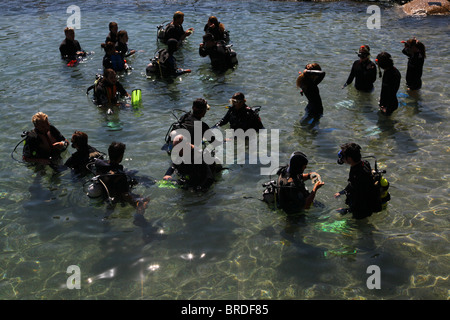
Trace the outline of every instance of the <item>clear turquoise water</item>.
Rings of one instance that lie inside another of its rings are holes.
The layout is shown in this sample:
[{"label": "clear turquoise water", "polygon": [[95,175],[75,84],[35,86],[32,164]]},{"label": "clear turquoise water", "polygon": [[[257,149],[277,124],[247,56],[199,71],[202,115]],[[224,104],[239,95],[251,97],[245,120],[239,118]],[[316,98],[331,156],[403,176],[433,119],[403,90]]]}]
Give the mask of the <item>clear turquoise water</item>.
[{"label": "clear turquoise water", "polygon": [[[15,1],[0,4],[0,90],[3,100],[0,148],[2,156],[0,178],[0,299],[413,299],[448,299],[449,285],[449,91],[449,17],[404,17],[397,6],[381,6],[381,30],[369,30],[366,26],[368,2],[304,3],[261,1],[134,1],[107,2],[80,1],[81,27],[75,34],[84,49],[95,53],[75,68],[68,68],[60,61],[58,49],[68,16],[66,9],[73,2]],[[272,211],[261,201],[262,185],[269,177],[259,175],[259,165],[233,165],[206,194],[197,194],[180,190],[158,188],[154,185],[139,185],[134,191],[152,198],[145,215],[150,225],[145,228],[133,225],[133,208],[118,206],[109,220],[101,221],[106,207],[88,198],[83,191],[83,181],[73,180],[69,172],[36,171],[12,160],[10,154],[24,130],[32,129],[31,118],[36,111],[43,111],[68,139],[75,130],[86,131],[92,145],[104,151],[113,140],[127,143],[124,166],[152,179],[161,179],[169,164],[169,157],[160,149],[172,117],[172,108],[189,109],[194,99],[204,97],[212,107],[204,120],[211,125],[225,114],[227,101],[235,91],[244,91],[249,105],[262,105],[261,116],[266,128],[280,130],[280,162],[285,163],[293,150],[301,150],[311,158],[309,169],[319,172],[326,183],[316,197],[324,206],[314,207],[295,219],[288,219],[283,213]],[[336,165],[336,154],[340,145],[351,140],[361,144],[364,155],[376,155],[391,184],[391,200],[387,209],[361,223],[335,212],[343,203],[332,196],[346,184],[349,168]],[[101,68],[103,54],[99,45],[108,33],[107,26],[112,19],[129,32],[129,47],[140,51],[128,60],[134,69],[119,79],[127,89],[142,88],[143,106],[136,110],[122,110],[109,118],[89,101],[84,92]],[[351,87],[341,90],[360,44],[369,44],[374,54],[384,50],[390,52],[403,77],[399,93],[400,107],[389,119],[379,116],[377,106],[381,81],[377,80],[373,94],[360,95]],[[194,71],[170,83],[145,78],[144,71],[149,59],[157,49],[156,25],[168,20],[177,9],[186,13],[185,26],[197,29],[177,55],[179,64]],[[209,70],[209,61],[198,56],[203,26],[210,14],[216,14],[229,30],[239,61],[238,69],[218,76]],[[307,102],[295,88],[296,73],[309,62],[318,62],[328,74],[319,87],[326,111],[317,131],[311,132],[297,126]],[[401,52],[401,41],[412,36],[422,40],[428,49],[420,95],[415,98],[407,94],[404,79],[407,61]],[[381,269],[381,289],[368,290],[366,269],[375,264]],[[81,272],[81,289],[67,289],[67,269],[70,265],[79,265]],[[111,122],[120,124],[121,130],[112,130]]]}]

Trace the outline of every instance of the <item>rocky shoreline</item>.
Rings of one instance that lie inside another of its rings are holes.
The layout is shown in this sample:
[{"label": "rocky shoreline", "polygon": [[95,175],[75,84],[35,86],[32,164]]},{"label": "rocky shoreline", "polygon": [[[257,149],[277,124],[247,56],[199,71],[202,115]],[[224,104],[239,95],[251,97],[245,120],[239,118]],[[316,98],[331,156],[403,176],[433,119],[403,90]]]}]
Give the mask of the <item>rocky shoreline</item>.
[{"label": "rocky shoreline", "polygon": [[[369,0],[368,2],[375,3],[395,3],[400,5],[405,14],[414,16],[415,15],[425,16],[430,15],[450,15],[450,1],[446,0],[381,0],[371,1]],[[271,0],[274,1],[292,1],[299,2],[303,1],[318,2],[327,2],[340,1],[338,0]],[[354,0],[352,1],[366,2],[368,0]]]}]

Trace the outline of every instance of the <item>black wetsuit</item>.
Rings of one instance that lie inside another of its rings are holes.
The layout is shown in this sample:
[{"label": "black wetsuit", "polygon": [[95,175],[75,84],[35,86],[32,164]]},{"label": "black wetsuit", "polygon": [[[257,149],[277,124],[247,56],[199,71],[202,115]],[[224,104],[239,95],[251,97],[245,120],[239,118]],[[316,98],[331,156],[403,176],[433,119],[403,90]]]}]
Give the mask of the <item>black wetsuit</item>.
[{"label": "black wetsuit", "polygon": [[308,99],[308,103],[305,109],[306,115],[302,118],[301,123],[302,125],[308,124],[311,120],[315,122],[319,120],[323,114],[323,107],[321,98],[318,86],[325,77],[325,72],[321,72],[314,80],[308,75],[306,79],[305,78],[306,86],[302,90],[302,92],[306,97]]},{"label": "black wetsuit", "polygon": [[123,201],[127,197],[130,190],[130,188],[126,174],[122,165],[121,164],[113,163],[98,158],[95,162],[95,166],[96,172],[100,175],[108,190],[109,194],[113,197],[121,197]]},{"label": "black wetsuit", "polygon": [[97,86],[95,90],[94,98],[97,105],[113,105],[117,104],[117,92],[122,96],[128,95],[126,91],[121,84],[117,81],[115,85],[111,86],[112,85],[107,85],[104,81],[100,81]]},{"label": "black wetsuit", "polygon": [[[44,138],[36,132],[36,129],[34,129],[28,133],[25,139],[23,150],[23,156],[24,160],[39,159],[46,159],[56,161],[61,159],[60,155],[64,150],[52,147],[52,141],[43,141]],[[57,128],[51,125],[49,130],[51,135],[54,139],[56,143],[57,142],[65,141],[64,137]],[[45,146],[47,145],[51,148],[49,149]],[[44,137],[47,137],[46,133]]]},{"label": "black wetsuit", "polygon": [[370,162],[363,160],[351,167],[348,180],[348,184],[344,190],[347,196],[346,202],[355,219],[360,219],[371,216],[373,212],[378,211],[375,208],[381,204],[380,193],[375,186],[372,176]]},{"label": "black wetsuit", "polygon": [[62,42],[59,48],[61,55],[62,58],[68,60],[74,60],[78,58],[77,52],[82,51],[81,47],[78,41],[77,40],[71,41],[66,38]]},{"label": "black wetsuit", "polygon": [[[199,119],[195,117],[191,111],[190,111],[185,114],[179,119],[179,122],[183,128],[189,131],[191,138],[191,139],[190,143],[195,145],[195,142],[199,141],[202,141],[204,133],[211,128],[206,124],[206,123]],[[196,140],[194,136],[194,126],[196,121],[200,121],[201,123],[201,131],[202,137],[201,135],[200,140],[197,136],[197,141]],[[210,140],[213,141],[213,139]]]},{"label": "black wetsuit", "polygon": [[165,174],[172,176],[173,173],[176,172],[181,176],[180,183],[188,187],[192,187],[197,188],[206,189],[212,185],[215,181],[214,176],[218,167],[214,164],[209,165],[204,162],[198,164],[194,163],[194,149],[191,152],[191,163],[172,164],[168,169]]},{"label": "black wetsuit", "polygon": [[128,47],[126,43],[121,42],[117,42],[115,48],[118,53],[124,58],[128,56]]},{"label": "black wetsuit", "polygon": [[382,85],[379,105],[386,108],[386,114],[390,114],[398,108],[398,104],[397,93],[400,86],[401,76],[400,72],[394,66],[385,70],[382,79]]},{"label": "black wetsuit", "polygon": [[181,70],[178,69],[176,58],[166,49],[160,49],[155,56],[155,62],[152,62],[152,66],[147,67],[146,72],[147,74],[154,73],[159,74],[162,76],[173,76],[179,74]]},{"label": "black wetsuit", "polygon": [[218,122],[217,122],[215,126],[222,126],[230,122],[230,129],[242,129],[245,131],[249,129],[255,129],[257,132],[260,129],[265,129],[259,117],[254,110],[246,105],[243,105],[238,111],[234,106],[230,107],[228,111],[224,117]]},{"label": "black wetsuit", "polygon": [[401,52],[409,57],[408,62],[406,76],[406,81],[407,87],[412,90],[416,90],[420,89],[422,85],[422,81],[421,79],[423,71],[424,59],[423,55],[417,51],[415,54],[411,54],[405,47]]},{"label": "black wetsuit", "polygon": [[375,82],[377,75],[377,71],[375,63],[369,60],[364,61],[356,60],[353,64],[350,74],[346,82],[347,85],[351,84],[354,78],[355,80],[355,87],[357,90],[369,92],[373,90],[374,87],[373,84]]},{"label": "black wetsuit", "polygon": [[182,25],[179,25],[177,26],[172,23],[171,23],[169,24],[168,24],[165,30],[165,34],[164,37],[163,42],[167,42],[168,40],[172,38],[177,40],[179,42],[185,33],[184,29],[183,29]]},{"label": "black wetsuit", "polygon": [[110,32],[107,36],[105,42],[105,43],[112,42],[115,44],[118,42],[117,35],[117,33],[113,34]]},{"label": "black wetsuit", "polygon": [[95,159],[101,157],[101,155],[98,150],[88,144],[87,148],[78,150],[69,157],[66,161],[64,165],[74,170],[75,173],[80,174],[84,174],[88,172],[86,165]]},{"label": "black wetsuit", "polygon": [[226,43],[223,41],[217,41],[213,47],[207,48],[205,46],[199,47],[199,56],[204,57],[209,56],[211,63],[212,68],[218,70],[225,70],[233,67],[233,63],[231,54],[226,47]]},{"label": "black wetsuit", "polygon": [[288,166],[284,166],[277,173],[278,177],[277,184],[277,196],[278,206],[282,209],[288,214],[297,213],[303,210],[306,204],[306,200],[309,196],[309,192],[306,187],[302,178],[298,179],[298,178],[294,181],[288,181],[291,177],[287,170]]}]

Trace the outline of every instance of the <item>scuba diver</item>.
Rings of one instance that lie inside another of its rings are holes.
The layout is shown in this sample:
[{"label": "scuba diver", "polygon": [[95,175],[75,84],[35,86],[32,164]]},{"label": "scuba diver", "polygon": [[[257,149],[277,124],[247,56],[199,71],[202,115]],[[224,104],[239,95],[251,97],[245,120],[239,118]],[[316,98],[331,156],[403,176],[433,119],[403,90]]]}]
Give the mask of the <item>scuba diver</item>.
[{"label": "scuba diver", "polygon": [[162,77],[171,76],[177,76],[185,73],[189,73],[192,71],[190,69],[186,69],[178,68],[176,59],[173,54],[178,50],[179,42],[175,39],[169,39],[167,42],[167,49],[162,49],[158,51],[155,55],[155,57],[151,59],[151,63],[147,64],[146,71],[147,76],[151,76],[153,74],[158,74]]},{"label": "scuba diver", "polygon": [[236,92],[230,100],[231,107],[229,107],[228,111],[222,119],[212,127],[220,127],[229,123],[231,129],[242,129],[245,131],[249,129],[254,129],[258,131],[265,128],[264,127],[258,114],[251,108],[246,105],[246,100],[244,94],[240,92]]},{"label": "scuba diver", "polygon": [[407,56],[408,56],[408,60],[406,76],[406,83],[409,90],[419,90],[423,84],[421,79],[423,71],[424,60],[426,57],[426,51],[425,47],[422,42],[418,41],[415,37],[406,41],[402,41],[404,44],[404,48],[401,52]]},{"label": "scuba diver", "polygon": [[111,42],[107,42],[104,48],[105,50],[105,55],[104,55],[102,64],[104,69],[112,69],[116,72],[124,71],[125,70],[129,68],[122,56],[119,54],[115,47],[114,43],[110,41]]},{"label": "scuba diver", "polygon": [[[100,106],[114,106],[118,105],[118,101],[117,97],[118,95],[122,96],[131,97],[130,95],[117,80],[116,73],[113,69],[105,69],[102,78],[98,80],[94,86],[94,99],[96,104]],[[89,87],[88,91],[91,89]]]},{"label": "scuba diver", "polygon": [[118,202],[128,203],[136,208],[137,212],[143,214],[149,201],[149,198],[144,198],[131,192],[131,187],[138,183],[133,179],[131,182],[121,163],[126,148],[125,144],[118,142],[112,142],[108,148],[108,154],[109,160],[96,159],[94,163],[94,174],[98,175],[90,180],[96,182],[90,189],[88,195],[91,197],[106,196],[109,202],[112,207]]},{"label": "scuba diver", "polygon": [[229,37],[229,33],[225,28],[224,24],[219,22],[216,16],[210,16],[208,19],[207,23],[205,24],[204,29],[205,34],[209,34],[208,33],[212,35],[216,41],[220,41],[223,40],[226,44],[230,41]]},{"label": "scuba diver", "polygon": [[[215,174],[221,170],[221,166],[215,163],[211,164],[208,164],[203,161],[203,157],[201,163],[194,163],[194,159],[196,158],[196,152],[198,157],[202,157],[203,153],[203,148],[196,147],[192,144],[181,134],[177,134],[173,139],[173,148],[177,147],[181,150],[176,154],[172,153],[171,157],[173,160],[171,165],[166,172],[162,180],[171,180],[174,173],[176,173],[181,177],[177,180],[177,184],[187,188],[193,188],[198,191],[206,191],[215,181]],[[185,154],[184,152],[188,150]]]},{"label": "scuba diver", "polygon": [[[288,214],[298,213],[306,209],[309,209],[313,203],[317,192],[324,184],[318,174],[314,172],[306,174],[304,172],[308,163],[307,156],[301,152],[297,151],[292,153],[288,165],[281,167],[277,172],[278,177],[276,181],[272,181],[265,184],[263,186],[267,187],[263,195],[266,202],[270,203],[275,202],[278,208],[282,209]],[[313,181],[314,186],[311,192],[308,191],[304,182],[309,179]]]},{"label": "scuba diver", "polygon": [[301,89],[300,93],[303,97],[304,94],[308,100],[308,103],[305,109],[305,114],[299,123],[302,125],[314,125],[318,123],[323,114],[323,107],[318,86],[325,77],[325,72],[321,71],[320,65],[316,63],[305,65],[305,69],[303,72],[299,72],[296,82],[297,87]]},{"label": "scuba diver", "polygon": [[373,84],[376,80],[377,72],[375,63],[370,60],[370,47],[367,45],[362,45],[359,50],[358,55],[359,59],[354,62],[350,73],[348,78],[343,87],[343,88],[352,83],[355,78],[355,88],[360,91],[371,92],[374,88]]},{"label": "scuba diver", "polygon": [[87,165],[92,162],[96,159],[103,159],[103,155],[97,149],[93,147],[88,144],[88,135],[81,131],[75,131],[71,139],[72,147],[76,149],[76,152],[69,157],[64,164],[67,167],[71,168],[75,174],[80,175],[85,175],[88,171]]},{"label": "scuba diver", "polygon": [[76,61],[78,58],[86,56],[86,52],[81,49],[79,42],[75,38],[75,33],[74,29],[70,27],[64,28],[65,38],[60,45],[59,49],[61,54],[61,58],[67,61]]},{"label": "scuba diver", "polygon": [[[206,114],[210,107],[205,99],[201,98],[197,98],[199,99],[194,100],[192,106],[192,110],[184,114],[179,120],[179,127],[185,129],[189,132],[191,139],[191,144],[195,144],[195,141],[202,141],[205,132],[210,129],[209,125],[205,123],[202,119]],[[199,138],[194,136],[195,130],[194,130],[196,122],[201,122],[201,133],[203,135]],[[212,138],[209,142],[213,142]]]},{"label": "scuba diver", "polygon": [[367,160],[362,160],[361,153],[361,147],[355,143],[347,143],[342,145],[338,155],[338,164],[342,165],[344,163],[350,165],[348,184],[342,191],[335,193],[335,199],[345,194],[347,198],[345,202],[349,208],[342,208],[338,210],[341,214],[345,214],[351,212],[354,219],[362,219],[371,216],[373,212],[378,212],[382,210],[383,202],[387,202],[390,198],[386,198],[382,201],[381,188],[385,187],[381,178],[381,174],[376,167],[375,162],[375,171],[372,170],[370,164]]},{"label": "scuba diver", "polygon": [[32,122],[34,126],[33,130],[24,133],[23,160],[26,162],[53,166],[58,164],[62,161],[61,153],[66,150],[69,143],[60,132],[57,128],[51,125],[46,114],[42,112],[39,112],[32,116]]},{"label": "scuba diver", "polygon": [[[390,54],[386,52],[381,52],[377,57],[376,62],[380,68],[384,70],[384,73],[382,77],[382,85],[379,104],[380,111],[385,115],[390,115],[398,108],[398,104],[397,93],[400,86],[401,75],[397,68],[395,68],[394,63]],[[381,78],[381,70],[379,72]]]},{"label": "scuba diver", "polygon": [[169,39],[174,39],[180,43],[184,40],[194,32],[194,28],[190,28],[185,31],[182,25],[184,21],[184,13],[180,11],[176,11],[173,16],[173,20],[166,26],[163,34],[161,37],[162,43],[167,43]]},{"label": "scuba diver", "polygon": [[231,49],[231,45],[227,45],[224,40],[216,41],[213,35],[208,33],[203,36],[203,42],[199,46],[199,56],[204,57],[209,56],[211,63],[212,69],[219,71],[224,71],[235,66],[238,62],[236,52]]},{"label": "scuba diver", "polygon": [[136,53],[136,50],[129,50],[127,45],[128,41],[129,40],[127,31],[123,30],[120,30],[117,34],[116,51],[123,57],[121,58],[125,58],[132,55]]},{"label": "scuba diver", "polygon": [[118,41],[118,24],[115,22],[110,22],[108,26],[110,31],[106,38],[105,43],[112,42],[113,42],[114,46]]}]

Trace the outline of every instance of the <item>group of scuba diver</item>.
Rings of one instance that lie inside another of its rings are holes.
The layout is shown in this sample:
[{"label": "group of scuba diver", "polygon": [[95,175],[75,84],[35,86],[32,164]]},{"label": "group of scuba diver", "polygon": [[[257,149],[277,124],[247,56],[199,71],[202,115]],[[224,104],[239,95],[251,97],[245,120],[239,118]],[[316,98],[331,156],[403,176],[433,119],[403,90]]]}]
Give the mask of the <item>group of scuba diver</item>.
[{"label": "group of scuba diver", "polygon": [[[72,169],[74,173],[83,176],[91,174],[95,176],[89,179],[88,195],[105,199],[112,205],[118,202],[130,203],[139,213],[143,213],[150,199],[131,193],[132,187],[139,182],[129,176],[121,164],[125,149],[125,144],[112,141],[106,154],[89,145],[87,134],[76,130],[71,139],[72,147],[77,150],[64,162],[63,167]],[[378,170],[376,159],[374,169],[361,155],[361,147],[355,143],[345,143],[338,154],[338,163],[350,165],[348,184],[343,190],[335,194],[336,199],[345,194],[347,207],[339,209],[340,214],[352,213],[354,219],[362,219],[382,210],[390,199],[388,181],[381,175],[386,172]],[[316,192],[325,184],[317,172],[304,173],[309,160],[304,153],[297,151],[290,156],[288,163],[276,172],[277,178],[264,184],[263,200],[272,206],[283,210],[288,214],[301,212],[315,203]],[[388,116],[398,108],[397,94],[401,76],[388,52],[378,54],[374,64],[370,59],[370,49],[368,45],[362,45],[357,52],[359,59],[354,62],[344,87],[354,82],[356,90],[372,93],[377,76],[377,67],[384,70],[379,105],[380,111]],[[94,102],[100,106],[118,105],[118,96],[131,96],[117,80],[116,73],[130,68],[125,59],[137,51],[127,49],[128,36],[125,30],[118,31],[117,23],[111,22],[109,26],[110,32],[102,46],[105,50],[103,61],[104,72],[88,90],[94,89]],[[31,118],[35,129],[24,133],[23,161],[55,167],[62,165],[61,153],[70,145],[59,130],[51,125],[46,114],[39,112]],[[178,67],[174,55],[182,42],[193,33],[193,28],[183,29],[184,14],[177,10],[171,22],[157,26],[157,38],[167,46],[159,50],[146,69],[146,75],[175,76],[192,71]],[[163,149],[174,159],[172,152],[178,145],[188,145],[174,156],[183,156],[183,150],[189,150],[194,154],[205,147],[196,145],[193,140],[195,123],[201,123],[202,134],[210,128],[202,119],[209,108],[207,100],[200,98],[193,102],[192,109],[171,125],[167,133]],[[204,28],[203,42],[199,47],[199,55],[203,57],[210,56],[212,68],[224,70],[237,65],[236,53],[231,49],[229,33],[215,16],[211,16]],[[297,86],[308,101],[301,124],[306,125],[317,123],[324,113],[318,86],[326,75],[318,63],[312,63],[305,66],[296,79]],[[223,168],[220,164],[192,163],[172,163],[161,181],[171,180],[175,172],[180,177],[175,183],[197,190],[207,190],[215,181],[215,177]],[[229,124],[231,129],[256,130],[264,129],[259,113],[259,107],[248,107],[243,92],[236,92],[230,100],[230,106],[225,116],[211,128],[216,128]],[[403,53],[409,57],[406,78],[408,89],[417,90],[421,88],[421,79],[425,53],[425,46],[413,37],[404,43]],[[66,39],[60,45],[61,56],[72,66],[86,53],[74,38],[74,29],[65,28]],[[313,182],[312,192],[305,185],[306,179]],[[187,131],[191,140],[179,132],[180,128]]]}]

